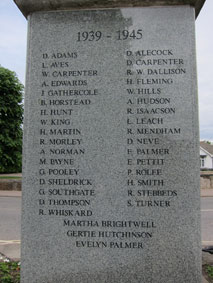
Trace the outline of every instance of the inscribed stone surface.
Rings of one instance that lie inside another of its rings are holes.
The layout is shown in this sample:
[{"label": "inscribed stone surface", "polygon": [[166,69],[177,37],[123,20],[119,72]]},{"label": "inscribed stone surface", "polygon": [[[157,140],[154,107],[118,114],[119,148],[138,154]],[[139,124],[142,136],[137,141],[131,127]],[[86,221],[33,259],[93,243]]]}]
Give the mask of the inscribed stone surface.
[{"label": "inscribed stone surface", "polygon": [[28,63],[25,108],[24,169],[22,242],[22,282],[56,283],[61,282],[89,283],[98,282],[116,283],[120,282],[193,283],[201,282],[200,265],[199,182],[199,157],[194,30],[194,8],[186,7],[134,8],[107,10],[43,12],[32,14],[29,19]]}]

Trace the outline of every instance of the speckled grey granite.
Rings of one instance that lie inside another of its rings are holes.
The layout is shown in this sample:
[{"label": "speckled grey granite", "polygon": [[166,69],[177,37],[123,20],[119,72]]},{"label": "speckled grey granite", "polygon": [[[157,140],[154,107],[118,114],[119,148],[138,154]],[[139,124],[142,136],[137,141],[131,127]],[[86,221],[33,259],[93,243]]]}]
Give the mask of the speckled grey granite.
[{"label": "speckled grey granite", "polygon": [[23,203],[22,226],[22,283],[201,283],[199,164],[199,144],[195,52],[194,27],[194,8],[187,6],[170,7],[130,8],[106,10],[40,12],[29,15],[27,84],[25,102]]},{"label": "speckled grey granite", "polygon": [[202,7],[206,0],[97,0],[44,0],[13,0],[17,5],[25,16],[26,17],[31,13],[41,11],[61,10],[74,9],[109,8],[124,7],[128,7],[157,6],[180,5],[190,5],[195,7],[196,15],[197,17]]}]

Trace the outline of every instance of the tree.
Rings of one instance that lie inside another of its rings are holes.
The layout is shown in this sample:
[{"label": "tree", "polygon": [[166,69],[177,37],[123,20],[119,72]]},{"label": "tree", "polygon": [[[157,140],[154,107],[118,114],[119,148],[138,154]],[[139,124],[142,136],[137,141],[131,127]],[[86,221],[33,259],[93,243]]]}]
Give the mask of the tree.
[{"label": "tree", "polygon": [[23,110],[22,100],[23,96],[23,86],[18,79],[15,73],[7,69],[0,66],[0,173],[8,173],[21,172],[22,156],[22,132]]}]

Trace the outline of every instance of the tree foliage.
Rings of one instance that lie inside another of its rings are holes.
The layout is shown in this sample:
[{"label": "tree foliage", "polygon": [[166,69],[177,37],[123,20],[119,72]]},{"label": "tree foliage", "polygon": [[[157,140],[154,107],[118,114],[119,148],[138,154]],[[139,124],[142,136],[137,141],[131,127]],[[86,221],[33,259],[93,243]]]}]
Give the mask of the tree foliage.
[{"label": "tree foliage", "polygon": [[23,95],[23,86],[18,79],[15,73],[7,69],[0,66],[0,173],[6,173],[21,172],[22,146],[22,131],[23,109],[22,101]]}]

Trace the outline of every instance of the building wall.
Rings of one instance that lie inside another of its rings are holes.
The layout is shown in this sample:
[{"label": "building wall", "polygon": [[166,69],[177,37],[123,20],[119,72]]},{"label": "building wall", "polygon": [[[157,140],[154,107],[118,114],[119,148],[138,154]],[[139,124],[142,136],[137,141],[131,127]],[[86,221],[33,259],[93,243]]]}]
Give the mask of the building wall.
[{"label": "building wall", "polygon": [[200,181],[200,188],[203,189],[213,189],[213,172],[202,172],[201,170]]},{"label": "building wall", "polygon": [[[200,156],[204,156],[205,154],[205,157],[204,158],[200,157],[200,167],[202,168],[206,168],[210,169],[213,168],[213,161],[211,156],[206,153],[208,152],[206,152],[200,148]],[[203,158],[203,162],[202,160]]]}]

